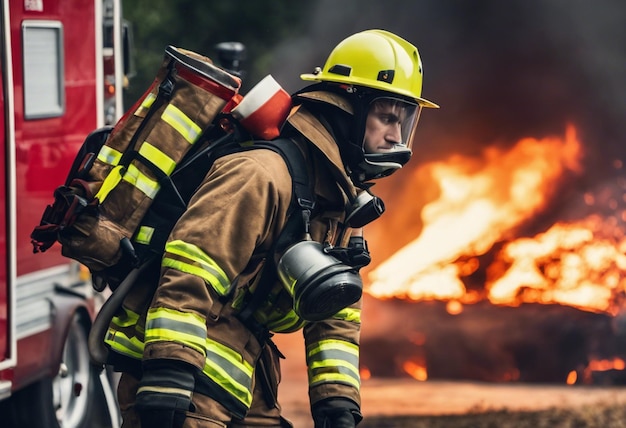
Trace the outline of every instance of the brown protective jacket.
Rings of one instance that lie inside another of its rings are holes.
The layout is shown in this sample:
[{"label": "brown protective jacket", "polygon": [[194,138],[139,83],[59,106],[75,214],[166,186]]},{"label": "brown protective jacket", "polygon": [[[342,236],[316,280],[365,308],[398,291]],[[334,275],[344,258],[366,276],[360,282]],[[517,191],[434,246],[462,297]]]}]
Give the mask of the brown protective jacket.
[{"label": "brown protective jacket", "polygon": [[[247,362],[255,366],[263,347],[237,318],[233,302],[254,290],[269,250],[285,225],[292,195],[292,179],[282,157],[271,150],[251,150],[218,158],[190,201],[189,206],[172,231],[169,242],[179,241],[198,248],[216,264],[228,280],[231,291],[222,295],[205,278],[187,271],[166,266],[162,268],[158,288],[148,284],[135,288],[126,300],[119,318],[112,323],[110,335],[121,334],[126,339],[143,342],[147,310],[163,309],[192,314],[205,321],[207,338],[237,352]],[[316,203],[311,224],[311,236],[315,241],[345,246],[351,232],[342,226],[347,201],[346,188],[354,196],[356,192],[345,172],[337,145],[321,124],[304,106],[293,109],[288,121],[296,135],[292,140],[302,151],[309,167],[309,176],[313,179]],[[358,349],[360,323],[334,318],[305,325],[304,333],[307,346],[314,346],[321,341],[334,339],[351,343]],[[208,358],[198,350],[174,340],[148,341],[143,352],[143,359],[183,360],[202,371]],[[360,405],[359,386],[344,383],[323,382],[310,386],[311,404],[328,397],[345,397]],[[291,297],[278,282],[272,288],[272,306],[265,306],[268,310],[292,307]],[[246,412],[240,408],[238,402],[231,406],[236,416]],[[225,401],[224,406],[229,407],[229,398],[214,394],[212,398]],[[124,319],[138,316],[138,321],[131,327]],[[119,352],[125,356],[138,357],[128,352]],[[351,307],[360,311],[360,301]],[[211,397],[211,391],[200,390]]]}]

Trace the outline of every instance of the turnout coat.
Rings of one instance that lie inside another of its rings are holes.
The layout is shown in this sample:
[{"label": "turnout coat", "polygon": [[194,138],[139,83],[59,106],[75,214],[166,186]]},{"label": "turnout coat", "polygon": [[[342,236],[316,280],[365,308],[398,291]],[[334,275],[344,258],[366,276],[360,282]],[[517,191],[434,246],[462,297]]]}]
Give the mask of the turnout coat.
[{"label": "turnout coat", "polygon": [[[118,370],[132,372],[137,378],[141,378],[141,363],[151,360],[186,362],[195,369],[195,391],[217,400],[237,418],[244,417],[252,403],[259,360],[264,350],[273,349],[269,376],[274,392],[280,380],[278,352],[236,317],[257,289],[271,247],[286,223],[292,195],[292,180],[282,156],[270,150],[259,149],[228,155],[218,158],[196,191],[188,207],[171,232],[161,264],[135,286],[110,324],[105,343],[111,348],[110,361]],[[328,397],[345,397],[360,405],[358,360],[359,356],[360,301],[326,320],[305,323],[294,311],[292,297],[277,280],[253,315],[254,324],[267,330],[268,335],[300,331],[304,333],[311,405]],[[346,246],[351,231],[343,225],[348,198],[336,179],[344,180],[354,198],[356,192],[345,172],[337,144],[331,135],[304,105],[294,107],[285,126],[291,142],[299,147],[307,161],[309,177],[313,186],[317,205],[312,214],[310,232],[313,240],[338,246]]]}]

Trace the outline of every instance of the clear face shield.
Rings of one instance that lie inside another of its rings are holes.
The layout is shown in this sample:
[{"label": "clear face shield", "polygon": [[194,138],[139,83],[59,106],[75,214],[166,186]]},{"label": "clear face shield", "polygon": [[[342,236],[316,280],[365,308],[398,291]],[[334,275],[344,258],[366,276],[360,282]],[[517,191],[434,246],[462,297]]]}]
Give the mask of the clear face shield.
[{"label": "clear face shield", "polygon": [[365,172],[366,180],[388,176],[408,162],[412,153],[411,148],[414,138],[414,134],[422,108],[418,105],[399,98],[387,97],[380,97],[374,99],[370,104],[366,120],[363,141],[364,162],[361,166]]}]

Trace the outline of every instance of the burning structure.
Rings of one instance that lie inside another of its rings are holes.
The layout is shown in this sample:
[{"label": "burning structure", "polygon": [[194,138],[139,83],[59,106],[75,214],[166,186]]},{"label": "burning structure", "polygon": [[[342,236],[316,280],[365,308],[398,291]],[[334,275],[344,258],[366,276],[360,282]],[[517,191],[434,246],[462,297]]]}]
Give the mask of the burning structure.
[{"label": "burning structure", "polygon": [[[589,192],[582,194],[577,213],[588,211],[584,217],[552,221],[545,209],[566,203],[562,195],[570,182],[582,174],[583,147],[573,126],[569,126],[562,137],[524,138],[505,151],[489,146],[479,158],[465,158],[456,154],[445,160],[422,165],[410,173],[424,186],[436,188],[431,201],[420,207],[421,229],[416,238],[368,272],[369,294],[379,300],[369,302],[371,336],[364,339],[364,348],[385,349],[398,357],[376,362],[376,353],[364,351],[364,367],[375,366],[378,375],[407,374],[421,380],[429,378],[461,378],[488,381],[513,381],[578,383],[621,382],[626,348],[619,343],[624,332],[619,323],[626,290],[626,239],[624,226],[626,211],[622,207],[626,179],[619,179],[596,194]],[[374,325],[379,323],[395,334],[376,334]],[[375,321],[386,312],[397,321]],[[597,374],[609,370],[614,374],[610,377]]]},{"label": "burning structure", "polygon": [[[414,42],[420,50],[425,67],[424,94],[443,106],[441,110],[423,115],[414,147],[414,159],[391,179],[382,181],[371,189],[388,205],[385,215],[365,229],[374,263],[363,270],[367,291],[363,314],[362,376],[411,376],[417,379],[467,379],[494,382],[514,381],[571,384],[613,384],[625,382],[626,338],[625,304],[626,288],[626,131],[622,123],[626,114],[626,58],[623,48],[626,44],[626,7],[617,0],[541,2],[482,0],[471,2],[442,1],[336,2],[323,0],[316,3],[309,34],[286,43],[277,53],[275,77],[288,88],[300,87],[281,65],[291,63],[290,70],[311,70],[322,62],[329,46],[346,35],[365,28],[386,28]],[[310,52],[310,63],[297,64],[295,52]]]}]

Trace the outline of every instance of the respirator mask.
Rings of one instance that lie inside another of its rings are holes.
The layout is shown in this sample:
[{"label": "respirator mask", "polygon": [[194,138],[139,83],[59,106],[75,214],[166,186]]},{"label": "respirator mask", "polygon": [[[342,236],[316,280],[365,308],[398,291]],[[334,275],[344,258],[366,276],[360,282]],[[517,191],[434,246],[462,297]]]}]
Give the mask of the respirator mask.
[{"label": "respirator mask", "polygon": [[351,177],[358,182],[366,182],[388,176],[400,169],[411,159],[414,136],[421,111],[421,106],[403,98],[384,96],[377,92],[367,91],[360,92],[356,88],[354,93],[358,100],[355,104],[355,124],[352,128],[349,147],[349,165],[352,170]]},{"label": "respirator mask", "polygon": [[[296,243],[287,248],[278,262],[277,267],[279,279],[294,301],[294,311],[305,321],[319,321],[330,317],[359,300],[362,296],[363,286],[359,271],[371,261],[366,242],[362,236],[350,236],[348,247],[336,247],[311,240],[308,230],[308,212],[303,215],[305,222],[305,240]],[[346,224],[353,228],[359,228],[379,217],[384,211],[384,205],[380,199],[364,191],[347,208]]]}]

